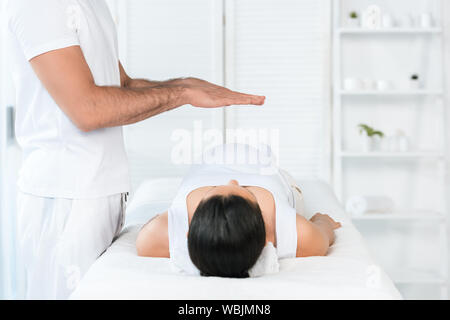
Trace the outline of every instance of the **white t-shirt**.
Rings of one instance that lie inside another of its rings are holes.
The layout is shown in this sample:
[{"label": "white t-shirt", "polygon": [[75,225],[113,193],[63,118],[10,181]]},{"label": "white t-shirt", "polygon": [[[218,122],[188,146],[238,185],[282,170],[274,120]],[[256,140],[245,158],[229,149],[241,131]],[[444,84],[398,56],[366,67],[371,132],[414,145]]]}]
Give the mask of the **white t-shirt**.
[{"label": "white t-shirt", "polygon": [[11,70],[16,88],[16,133],[18,142],[23,150],[23,164],[19,175],[18,187],[22,192],[45,197],[78,198],[92,198],[127,192],[129,188],[128,165],[121,127],[103,129],[85,133],[78,129],[62,111],[49,94],[32,69],[29,60],[44,53],[71,46],[80,46],[97,85],[102,86],[120,86],[120,78],[117,37],[115,25],[105,0],[8,0],[6,4],[7,28]]}]

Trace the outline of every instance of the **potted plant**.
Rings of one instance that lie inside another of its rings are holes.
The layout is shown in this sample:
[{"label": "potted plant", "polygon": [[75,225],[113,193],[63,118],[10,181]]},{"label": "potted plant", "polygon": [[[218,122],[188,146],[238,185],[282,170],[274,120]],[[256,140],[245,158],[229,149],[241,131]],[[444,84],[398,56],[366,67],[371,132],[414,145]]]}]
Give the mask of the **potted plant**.
[{"label": "potted plant", "polygon": [[410,85],[411,89],[417,90],[421,88],[420,78],[418,74],[412,74],[410,78]]},{"label": "potted plant", "polygon": [[379,146],[380,142],[380,139],[384,137],[384,133],[373,128],[365,124],[360,124],[359,126],[358,124],[359,131],[362,138],[362,148],[364,152],[368,152],[377,150]]},{"label": "potted plant", "polygon": [[360,22],[358,13],[355,11],[353,11],[349,13],[348,22],[348,26],[351,27],[358,27],[360,26]]}]

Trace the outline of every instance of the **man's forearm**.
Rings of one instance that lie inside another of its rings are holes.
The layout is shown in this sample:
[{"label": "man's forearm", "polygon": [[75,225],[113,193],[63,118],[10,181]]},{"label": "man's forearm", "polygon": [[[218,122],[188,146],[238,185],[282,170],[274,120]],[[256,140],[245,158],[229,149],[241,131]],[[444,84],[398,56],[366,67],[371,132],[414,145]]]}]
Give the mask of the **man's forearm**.
[{"label": "man's forearm", "polygon": [[133,79],[129,78],[123,83],[123,87],[133,89],[146,88],[150,88],[163,86],[172,85],[178,85],[183,80],[181,79],[173,79],[165,81],[157,81],[142,79]]},{"label": "man's forearm", "polygon": [[126,125],[138,122],[159,114],[176,108],[187,103],[183,98],[184,88],[181,86],[163,82],[151,87],[134,88],[120,87],[95,87],[95,88],[85,104],[83,115],[83,131],[90,131],[102,128]]}]

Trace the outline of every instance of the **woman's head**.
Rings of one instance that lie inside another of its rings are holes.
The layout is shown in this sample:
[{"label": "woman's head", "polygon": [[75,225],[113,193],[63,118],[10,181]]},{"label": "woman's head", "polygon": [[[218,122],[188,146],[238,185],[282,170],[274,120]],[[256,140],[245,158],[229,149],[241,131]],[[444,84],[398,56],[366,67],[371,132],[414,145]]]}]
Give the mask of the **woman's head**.
[{"label": "woman's head", "polygon": [[196,209],[191,222],[188,235],[188,247],[191,260],[204,276],[216,276],[241,278],[248,277],[248,271],[255,264],[265,245],[266,240],[265,227],[260,208],[253,195],[246,189],[239,186],[237,182],[233,180],[228,185],[215,187],[207,193]]}]

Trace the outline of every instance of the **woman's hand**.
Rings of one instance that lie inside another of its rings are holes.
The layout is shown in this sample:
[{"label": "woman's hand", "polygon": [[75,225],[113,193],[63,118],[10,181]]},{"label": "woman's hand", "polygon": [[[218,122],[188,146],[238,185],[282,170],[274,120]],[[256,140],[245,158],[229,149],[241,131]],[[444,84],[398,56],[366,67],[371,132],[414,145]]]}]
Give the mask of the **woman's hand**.
[{"label": "woman's hand", "polygon": [[210,83],[206,81],[194,78],[188,78],[184,79],[181,79],[177,84],[183,85],[184,90],[183,100],[195,107],[208,108],[215,108],[236,105],[263,105],[265,101],[265,97],[263,96],[252,95],[236,92],[220,86]]},{"label": "woman's hand", "polygon": [[309,220],[312,222],[320,222],[328,225],[333,229],[331,230],[335,230],[341,227],[342,226],[340,222],[337,222],[328,215],[326,214],[317,213]]}]

